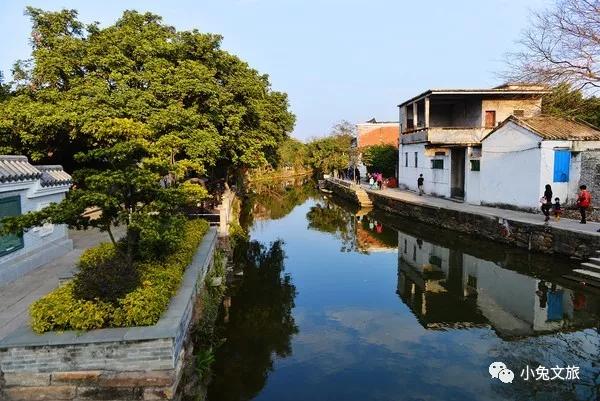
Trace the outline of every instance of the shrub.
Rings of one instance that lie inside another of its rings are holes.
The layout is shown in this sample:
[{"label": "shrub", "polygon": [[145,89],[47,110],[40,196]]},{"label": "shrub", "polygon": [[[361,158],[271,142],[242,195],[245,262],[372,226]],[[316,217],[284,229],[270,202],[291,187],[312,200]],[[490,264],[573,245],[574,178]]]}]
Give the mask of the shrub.
[{"label": "shrub", "polygon": [[[53,330],[87,330],[105,327],[127,327],[137,325],[154,325],[166,309],[171,298],[178,290],[186,267],[190,264],[198,246],[208,229],[208,223],[202,220],[193,220],[185,223],[182,238],[174,253],[168,255],[164,259],[139,263],[136,268],[140,276],[140,285],[113,304],[97,299],[91,300],[77,299],[74,295],[75,281],[57,289],[35,302],[30,309],[33,331],[40,333]],[[116,253],[110,244],[103,244],[82,255],[80,265],[86,270],[93,270],[98,263],[103,263],[107,260],[114,260]]]},{"label": "shrub", "polygon": [[139,274],[136,266],[129,266],[123,255],[118,253],[115,249],[114,245],[106,243],[94,248],[87,250],[82,256],[78,264],[79,270],[73,282],[73,295],[76,299],[93,301],[97,299],[115,304],[121,298],[139,286]]}]

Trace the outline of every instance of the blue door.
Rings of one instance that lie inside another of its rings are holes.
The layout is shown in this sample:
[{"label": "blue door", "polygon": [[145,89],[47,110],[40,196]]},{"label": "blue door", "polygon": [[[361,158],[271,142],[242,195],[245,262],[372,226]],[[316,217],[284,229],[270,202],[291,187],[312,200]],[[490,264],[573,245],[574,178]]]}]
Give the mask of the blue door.
[{"label": "blue door", "polygon": [[568,150],[555,150],[554,157],[554,182],[569,182],[569,173],[571,156],[571,152]]}]

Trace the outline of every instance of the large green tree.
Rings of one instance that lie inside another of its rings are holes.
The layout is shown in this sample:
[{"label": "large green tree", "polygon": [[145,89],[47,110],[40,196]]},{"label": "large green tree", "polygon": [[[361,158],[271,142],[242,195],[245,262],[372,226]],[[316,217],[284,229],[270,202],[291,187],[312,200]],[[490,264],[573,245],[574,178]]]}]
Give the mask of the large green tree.
[{"label": "large green tree", "polygon": [[35,161],[61,163],[71,170],[79,166],[73,157],[76,153],[114,144],[135,137],[149,141],[149,162],[168,165],[177,177],[205,174],[207,170],[233,172],[263,165],[275,159],[278,144],[284,140],[294,126],[294,116],[288,111],[287,95],[271,90],[268,77],[260,74],[243,61],[220,48],[221,36],[195,31],[179,31],[163,23],[158,15],[127,10],[116,23],[105,28],[95,24],[86,25],[79,21],[75,9],[51,12],[29,7],[26,12],[30,16],[33,26],[31,41],[33,48],[31,60],[17,62],[14,67],[12,96],[0,103],[0,148],[5,153],[19,153],[28,155]]}]

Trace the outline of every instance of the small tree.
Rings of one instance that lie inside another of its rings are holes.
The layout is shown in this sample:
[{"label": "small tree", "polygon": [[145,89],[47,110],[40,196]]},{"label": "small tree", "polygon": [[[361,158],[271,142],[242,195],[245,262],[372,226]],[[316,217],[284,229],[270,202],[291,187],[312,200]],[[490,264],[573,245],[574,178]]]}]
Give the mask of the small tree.
[{"label": "small tree", "polygon": [[[78,171],[75,176],[76,188],[72,190],[62,202],[51,205],[40,211],[32,212],[2,220],[2,231],[16,233],[47,223],[67,224],[71,227],[81,229],[95,227],[108,233],[111,240],[124,257],[128,265],[132,266],[135,259],[169,252],[179,239],[182,221],[180,209],[186,200],[185,187],[169,187],[161,183],[162,173],[143,164],[149,153],[147,143],[143,140],[129,140],[109,147],[97,149],[77,156],[78,162],[91,166]],[[113,228],[120,225],[126,225],[126,238],[119,245],[113,233]],[[100,215],[92,217],[84,213],[91,208],[97,208]]]}]

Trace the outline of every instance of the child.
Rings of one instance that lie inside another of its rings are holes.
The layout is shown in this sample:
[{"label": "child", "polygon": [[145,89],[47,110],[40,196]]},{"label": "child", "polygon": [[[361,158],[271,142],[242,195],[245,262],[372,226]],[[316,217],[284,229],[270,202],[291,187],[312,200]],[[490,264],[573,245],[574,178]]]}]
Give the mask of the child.
[{"label": "child", "polygon": [[560,202],[560,200],[557,196],[554,200],[553,208],[554,216],[556,221],[559,221],[562,213],[562,208]]}]

